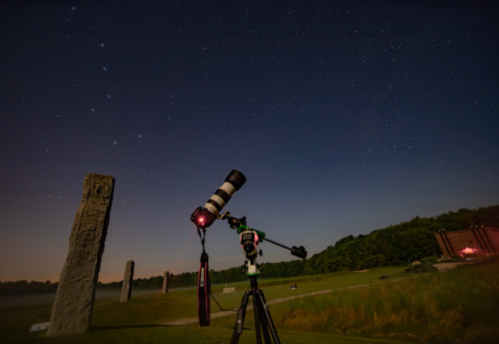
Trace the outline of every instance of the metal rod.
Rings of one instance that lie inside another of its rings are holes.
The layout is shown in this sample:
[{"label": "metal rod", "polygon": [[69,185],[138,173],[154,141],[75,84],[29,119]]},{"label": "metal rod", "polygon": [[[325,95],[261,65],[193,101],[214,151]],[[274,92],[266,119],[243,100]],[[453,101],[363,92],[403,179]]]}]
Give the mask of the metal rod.
[{"label": "metal rod", "polygon": [[446,240],[450,249],[452,255],[455,255],[456,254],[452,245],[449,239],[448,238],[445,230],[442,230],[443,236]]},{"label": "metal rod", "polygon": [[479,225],[475,226],[475,230],[483,242],[483,244],[488,252],[485,253],[492,253],[492,252],[489,248],[484,238],[483,237],[483,236],[479,229]]},{"label": "metal rod", "polygon": [[[488,251],[488,247],[487,249],[486,245],[484,250],[484,246],[479,239],[476,232],[475,233],[475,229],[472,225],[470,228],[472,233],[474,236],[480,248],[480,250],[484,253],[488,253],[485,251]],[[483,238],[481,238],[482,240],[483,242]]]},{"label": "metal rod", "polygon": [[283,245],[265,237],[263,241],[268,241],[276,245],[289,250],[291,251],[291,248],[287,247],[288,246]]},{"label": "metal rod", "polygon": [[[486,231],[485,230],[484,226],[482,225],[480,228],[483,234],[487,239],[490,247],[490,252],[493,253],[495,252],[494,247]],[[478,228],[477,229],[478,231]]]},{"label": "metal rod", "polygon": [[440,232],[438,232],[444,245],[447,252],[444,252],[444,255],[448,255],[446,256],[451,257],[451,254],[444,237],[443,236],[441,230],[438,231]]}]

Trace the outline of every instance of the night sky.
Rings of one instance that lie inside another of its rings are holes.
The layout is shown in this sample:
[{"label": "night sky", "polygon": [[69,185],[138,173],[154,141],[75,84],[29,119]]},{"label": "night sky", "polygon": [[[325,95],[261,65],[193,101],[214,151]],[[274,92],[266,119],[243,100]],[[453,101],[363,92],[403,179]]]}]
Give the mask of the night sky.
[{"label": "night sky", "polygon": [[[499,204],[499,41],[498,6],[483,2],[379,1],[176,1],[11,1],[0,4],[0,280],[58,280],[67,254],[69,234],[82,196],[82,185],[86,173],[108,174],[116,178],[113,206],[99,280],[104,281],[121,280],[127,259],[136,261],[135,278],[198,270],[201,245],[194,224],[190,222],[191,211],[205,203],[233,168],[245,173],[247,181],[226,206],[235,217],[247,216],[249,225],[266,233],[269,238],[287,245],[304,245],[311,256],[345,236],[363,234],[419,216],[434,216],[448,211]],[[236,235],[226,222],[218,221],[207,230],[206,247],[213,270],[243,265],[244,257]],[[263,243],[261,262],[299,259],[271,243]]]}]

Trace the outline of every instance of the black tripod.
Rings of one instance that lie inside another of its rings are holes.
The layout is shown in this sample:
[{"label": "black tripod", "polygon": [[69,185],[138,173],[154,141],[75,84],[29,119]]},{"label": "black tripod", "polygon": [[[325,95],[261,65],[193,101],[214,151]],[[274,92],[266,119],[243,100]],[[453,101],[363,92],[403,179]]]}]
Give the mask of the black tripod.
[{"label": "black tripod", "polygon": [[272,344],[270,336],[271,334],[274,344],[280,344],[280,341],[269,311],[262,290],[258,289],[257,275],[251,276],[250,277],[251,290],[247,290],[244,295],[241,302],[241,306],[238,310],[236,323],[230,344],[237,344],[242,333],[244,320],[249,297],[251,295],[253,298],[253,306],[255,321],[255,327],[257,344],[262,344],[261,332],[263,332],[264,340],[266,344]]},{"label": "black tripod", "polygon": [[[266,237],[265,233],[249,227],[246,224],[246,217],[238,218],[233,217],[227,210],[219,217],[222,219],[227,219],[231,228],[236,229],[238,234],[240,234],[240,242],[247,258],[246,262],[247,274],[250,278],[251,290],[246,291],[242,299],[240,309],[239,307],[236,323],[231,341],[231,344],[237,344],[242,333],[244,320],[250,294],[253,298],[253,302],[255,322],[255,328],[257,344],[262,344],[261,332],[263,332],[264,340],[266,344],[271,344],[271,335],[274,344],[281,344],[266,303],[262,290],[258,289],[257,277],[259,273],[256,262],[257,253],[257,247],[260,242],[267,241],[291,251],[291,254],[299,257],[305,260],[307,253],[303,246],[290,248],[271,240]],[[259,254],[262,255],[261,249]]]}]

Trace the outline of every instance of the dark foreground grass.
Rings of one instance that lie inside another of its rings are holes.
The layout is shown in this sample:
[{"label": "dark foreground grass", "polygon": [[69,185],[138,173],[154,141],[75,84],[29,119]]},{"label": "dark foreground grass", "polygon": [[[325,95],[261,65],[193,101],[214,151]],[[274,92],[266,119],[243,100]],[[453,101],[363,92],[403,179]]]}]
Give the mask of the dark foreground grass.
[{"label": "dark foreground grass", "polygon": [[[293,281],[289,279],[261,280],[260,284],[268,301],[276,299],[315,291],[337,289],[332,293],[316,296],[310,296],[270,306],[271,313],[283,343],[442,343],[499,343],[499,258],[493,258],[479,264],[460,267],[452,271],[420,274],[380,281],[377,276],[384,274],[400,277],[401,268],[382,268],[363,273],[345,272],[297,279]],[[27,330],[33,323],[49,321],[50,305],[14,308],[0,310],[0,343],[69,343],[75,344],[98,343],[229,343],[235,321],[235,315],[214,319],[210,327],[200,328],[196,323],[182,326],[161,326],[168,321],[196,316],[196,290],[181,290],[164,295],[160,294],[138,295],[127,303],[120,303],[118,299],[98,299],[95,304],[91,331],[87,334],[63,337],[47,338],[45,333],[28,334]],[[224,308],[237,308],[244,292],[249,286],[249,282],[236,285],[237,293],[215,295]],[[249,311],[245,321],[245,329],[240,343],[255,343],[253,312]],[[347,287],[370,283],[367,287],[356,289],[342,289]],[[288,285],[294,282],[298,284],[298,290],[289,290]],[[219,310],[212,302],[212,314]]]},{"label": "dark foreground grass", "polygon": [[[127,303],[119,303],[119,296],[115,298],[99,299],[95,300],[92,322],[92,326],[117,326],[153,324],[159,324],[178,319],[197,316],[197,293],[195,289],[173,291],[165,295],[158,293],[137,295],[132,292],[132,300]],[[267,301],[275,299],[308,293],[316,291],[336,289],[351,286],[378,282],[378,275],[397,275],[405,268],[401,267],[384,267],[361,273],[355,272],[340,272],[322,275],[280,279],[259,279],[259,286],[264,290]],[[4,335],[26,333],[33,323],[49,321],[51,304],[43,305],[0,308],[0,334]],[[213,293],[222,306],[227,309],[237,308],[244,293],[249,287],[249,281],[228,285],[236,287],[237,292],[226,294],[221,293],[224,286],[213,286]],[[289,290],[289,283],[297,283],[299,288],[295,290]],[[218,307],[213,303],[211,312],[219,312]]]},{"label": "dark foreground grass", "polygon": [[[196,324],[177,327],[160,325],[168,321],[197,316],[197,302],[196,289],[171,292],[167,294],[152,294],[133,296],[129,303],[121,303],[115,298],[95,300],[91,331],[87,334],[63,337],[47,338],[45,332],[31,334],[27,333],[32,324],[49,321],[51,304],[46,305],[0,309],[0,343],[11,343],[111,343],[229,343],[236,315],[217,319],[207,328],[201,328]],[[395,274],[401,271],[401,267],[394,268],[387,267],[363,273],[345,272],[316,276],[309,276],[296,279],[273,279],[260,281],[260,287],[264,290],[267,300],[291,296],[316,291],[343,288],[348,286],[378,282],[378,276],[382,274]],[[329,333],[304,333],[289,331],[278,328],[283,343],[330,343],[333,339],[334,343],[366,343],[366,337]],[[237,308],[244,292],[250,286],[248,282],[236,285],[237,293],[215,295],[224,308]],[[249,328],[241,338],[240,343],[254,343],[253,312],[248,312],[245,328]],[[289,283],[298,283],[298,290],[288,290]],[[403,343],[399,341],[376,339],[380,343]],[[212,313],[218,312],[218,308],[212,302]],[[223,287],[216,287],[213,292],[220,292]],[[367,341],[372,343],[372,337]]]},{"label": "dark foreground grass", "polygon": [[353,290],[341,290],[331,294],[303,298],[276,305],[272,310],[276,326],[289,330],[309,332],[313,331],[362,334],[369,336],[395,336],[412,338],[429,343],[499,343],[499,262],[497,258],[478,265],[462,267],[455,270],[441,273],[429,273],[396,281],[386,281],[369,287]]},{"label": "dark foreground grass", "polygon": [[[230,343],[233,329],[214,324],[209,327],[201,328],[196,325],[189,325],[178,327],[156,326],[152,325],[148,326],[127,327],[95,328],[90,332],[82,335],[65,336],[48,338],[41,334],[11,337],[1,343],[8,344],[16,343],[39,344],[63,344],[67,343],[76,344],[143,343],[161,343],[201,344]],[[408,341],[386,338],[368,338],[360,336],[322,333],[302,333],[283,330],[279,331],[279,336],[282,343],[293,344],[306,344],[310,343],[319,344],[364,344],[368,343],[389,344],[408,344]],[[245,344],[254,344],[256,340],[253,327],[246,327],[238,343]]]}]

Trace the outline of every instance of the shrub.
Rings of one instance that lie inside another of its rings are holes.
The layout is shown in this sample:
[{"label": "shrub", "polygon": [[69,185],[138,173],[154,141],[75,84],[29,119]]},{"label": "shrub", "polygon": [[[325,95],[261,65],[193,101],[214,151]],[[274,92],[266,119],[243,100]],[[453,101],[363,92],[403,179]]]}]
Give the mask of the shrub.
[{"label": "shrub", "polygon": [[433,267],[431,263],[426,262],[424,263],[423,263],[413,266],[410,267],[405,270],[408,273],[421,273],[437,271],[437,269]]}]

